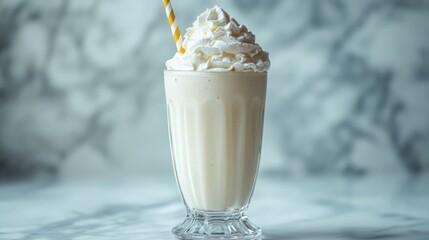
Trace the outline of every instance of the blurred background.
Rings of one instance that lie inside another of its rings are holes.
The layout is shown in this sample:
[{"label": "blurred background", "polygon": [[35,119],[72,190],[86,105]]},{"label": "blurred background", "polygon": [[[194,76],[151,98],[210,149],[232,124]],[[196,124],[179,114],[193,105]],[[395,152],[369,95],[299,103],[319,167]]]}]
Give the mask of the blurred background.
[{"label": "blurred background", "polygon": [[[172,2],[183,34],[201,12],[216,4],[225,9],[242,24],[246,25],[256,36],[256,40],[270,55],[271,63],[260,174],[264,176],[300,176],[333,174],[358,177],[371,175],[390,174],[414,175],[429,170],[429,2],[413,0],[362,0],[358,1],[328,0],[270,0],[198,1],[183,0]],[[118,1],[110,0],[0,0],[0,180],[44,178],[71,179],[86,177],[163,175],[173,177],[169,148],[163,82],[164,63],[176,52],[161,1],[124,0]]]}]

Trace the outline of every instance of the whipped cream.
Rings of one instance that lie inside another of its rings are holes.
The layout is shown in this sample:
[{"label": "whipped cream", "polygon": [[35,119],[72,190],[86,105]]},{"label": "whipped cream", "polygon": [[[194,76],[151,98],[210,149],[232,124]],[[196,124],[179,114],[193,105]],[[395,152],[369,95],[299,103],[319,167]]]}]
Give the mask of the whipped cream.
[{"label": "whipped cream", "polygon": [[230,17],[222,8],[216,6],[202,13],[193,24],[193,26],[187,29],[182,46],[187,51],[183,54],[177,52],[174,57],[166,62],[166,66],[168,70],[207,71],[231,71],[246,72],[250,71],[257,72],[264,72],[269,69],[270,63],[268,55],[255,41],[255,35],[247,29],[245,25],[240,25],[235,19]]}]

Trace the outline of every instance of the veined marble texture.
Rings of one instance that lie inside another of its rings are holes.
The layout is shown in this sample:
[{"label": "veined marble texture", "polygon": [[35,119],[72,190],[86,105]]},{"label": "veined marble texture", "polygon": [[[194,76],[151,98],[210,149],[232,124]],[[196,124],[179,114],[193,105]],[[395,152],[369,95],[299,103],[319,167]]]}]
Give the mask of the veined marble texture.
[{"label": "veined marble texture", "polygon": [[[429,2],[413,0],[365,0],[353,1],[331,0],[280,0],[188,1],[173,1],[177,18],[183,32],[201,11],[216,4],[224,8],[241,23],[254,32],[258,42],[270,55],[272,66],[270,70],[261,168],[262,172],[282,174],[297,174],[339,173],[357,176],[388,172],[413,174],[429,170]],[[120,1],[40,0],[1,0],[0,5],[0,178],[52,175],[68,178],[84,175],[126,173],[145,174],[154,172],[172,174],[167,129],[165,100],[163,90],[163,71],[165,61],[173,56],[175,49],[161,1],[124,0]]]},{"label": "veined marble texture", "polygon": [[[249,219],[261,227],[263,236],[260,240],[364,240],[370,239],[407,240],[427,240],[429,233],[429,210],[426,205],[429,201],[428,174],[399,177],[395,175],[382,176],[370,174],[360,178],[347,178],[339,176],[310,177],[296,178],[274,177],[264,173],[259,180],[248,213]],[[162,176],[133,178],[87,181],[83,184],[79,181],[62,182],[42,181],[0,184],[0,240],[115,240],[119,239],[134,240],[159,239],[163,240],[176,239],[170,230],[186,218],[185,208],[180,199],[172,177],[168,178]]]}]

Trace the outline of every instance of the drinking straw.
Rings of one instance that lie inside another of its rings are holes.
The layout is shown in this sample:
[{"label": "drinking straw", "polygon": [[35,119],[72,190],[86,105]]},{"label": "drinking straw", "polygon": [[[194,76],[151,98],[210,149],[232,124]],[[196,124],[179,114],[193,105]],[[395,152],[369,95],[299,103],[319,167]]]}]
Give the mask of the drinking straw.
[{"label": "drinking straw", "polygon": [[170,0],[163,0],[163,2],[165,10],[169,23],[173,36],[177,49],[181,54],[185,53],[185,49],[182,47],[182,43],[183,41],[177,22],[176,24],[175,16]]}]

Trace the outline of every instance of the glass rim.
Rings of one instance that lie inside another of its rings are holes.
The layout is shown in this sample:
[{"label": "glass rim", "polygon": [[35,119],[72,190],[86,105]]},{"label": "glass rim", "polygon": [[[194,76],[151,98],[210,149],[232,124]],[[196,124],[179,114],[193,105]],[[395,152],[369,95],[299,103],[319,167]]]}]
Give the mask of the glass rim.
[{"label": "glass rim", "polygon": [[232,71],[205,71],[177,70],[170,70],[164,69],[164,74],[170,74],[189,75],[208,75],[206,74],[215,75],[220,75],[218,76],[227,75],[256,75],[265,76],[269,73],[267,71],[263,72],[258,72],[250,71],[246,72]]}]

